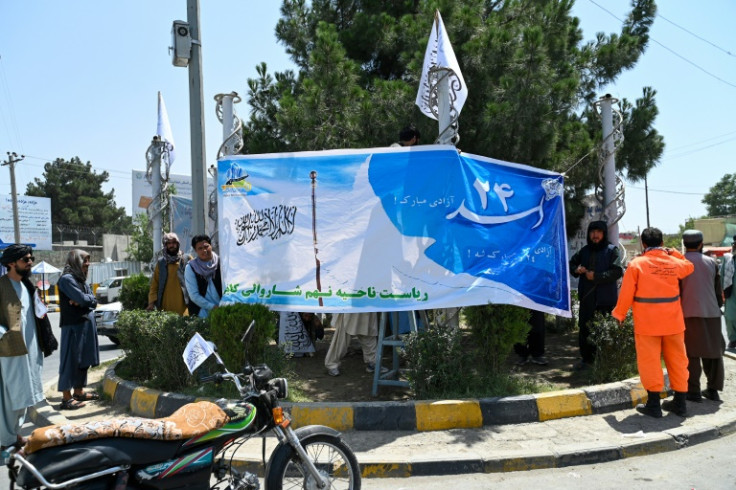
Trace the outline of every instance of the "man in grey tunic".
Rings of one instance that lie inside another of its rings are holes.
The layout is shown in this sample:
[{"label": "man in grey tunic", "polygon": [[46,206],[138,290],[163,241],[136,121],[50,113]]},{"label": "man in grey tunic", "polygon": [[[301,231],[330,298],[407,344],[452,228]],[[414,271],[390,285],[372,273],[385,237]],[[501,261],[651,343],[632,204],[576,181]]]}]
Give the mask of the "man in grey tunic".
[{"label": "man in grey tunic", "polygon": [[[721,330],[721,306],[723,302],[722,289],[718,265],[715,259],[702,254],[703,242],[703,234],[698,230],[686,230],[683,234],[683,242],[686,249],[685,258],[694,264],[694,272],[682,280],[682,307],[686,325],[685,336],[686,349],[689,363],[688,368],[689,374],[687,400],[701,403],[703,396],[714,401],[720,401],[718,391],[722,391],[724,383],[724,372],[723,353],[725,349],[725,343]],[[700,379],[704,371],[708,387],[701,394]]]},{"label": "man in grey tunic", "polygon": [[34,405],[44,399],[42,381],[43,356],[37,338],[36,325],[35,302],[39,300],[33,286],[28,279],[33,261],[30,246],[15,244],[6,248],[0,258],[0,263],[7,268],[7,274],[0,278],[0,445],[4,447],[16,444],[22,445],[23,441],[19,433],[24,422],[27,408]]}]

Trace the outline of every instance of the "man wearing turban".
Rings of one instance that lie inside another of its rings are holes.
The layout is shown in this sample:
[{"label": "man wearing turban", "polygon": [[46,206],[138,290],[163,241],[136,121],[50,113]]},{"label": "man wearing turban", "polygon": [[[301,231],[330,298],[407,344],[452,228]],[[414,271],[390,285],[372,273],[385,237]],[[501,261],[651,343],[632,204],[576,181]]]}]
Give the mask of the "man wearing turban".
[{"label": "man wearing turban", "polygon": [[21,244],[12,244],[3,251],[0,262],[7,270],[7,274],[0,277],[0,446],[22,445],[24,441],[19,432],[25,420],[27,408],[34,405],[44,399],[42,380],[43,355],[38,340],[35,309],[36,302],[40,302],[35,288],[29,279],[33,263],[32,248]]}]

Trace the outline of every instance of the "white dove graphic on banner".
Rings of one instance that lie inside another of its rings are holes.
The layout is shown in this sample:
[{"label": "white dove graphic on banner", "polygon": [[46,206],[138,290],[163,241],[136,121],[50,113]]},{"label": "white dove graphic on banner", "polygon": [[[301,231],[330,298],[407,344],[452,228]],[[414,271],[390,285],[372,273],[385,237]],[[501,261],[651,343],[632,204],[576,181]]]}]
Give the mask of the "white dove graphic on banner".
[{"label": "white dove graphic on banner", "polygon": [[175,145],[166,108],[161,92],[158,92],[158,116],[157,129],[156,133],[159,138],[167,143],[168,157],[168,164],[172,165],[175,159]]},{"label": "white dove graphic on banner", "polygon": [[468,91],[442,20],[440,13],[436,11],[425,54],[421,79],[415,103],[426,116],[438,120],[437,98],[430,96],[433,88],[430,78],[430,71],[434,69],[443,68],[451,70],[450,79],[450,101],[455,113],[459,114],[468,96]]}]

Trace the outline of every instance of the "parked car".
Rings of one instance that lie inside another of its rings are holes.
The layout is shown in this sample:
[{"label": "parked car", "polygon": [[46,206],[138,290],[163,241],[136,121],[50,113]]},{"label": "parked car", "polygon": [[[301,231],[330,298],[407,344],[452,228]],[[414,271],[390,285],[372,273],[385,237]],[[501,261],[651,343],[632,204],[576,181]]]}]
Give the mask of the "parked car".
[{"label": "parked car", "polygon": [[109,304],[99,305],[95,310],[95,317],[97,328],[97,332],[98,336],[106,336],[112,342],[117,345],[119,345],[118,329],[116,323],[119,315],[122,309],[122,304],[119,302],[114,302]]},{"label": "parked car", "polygon": [[98,287],[96,291],[96,296],[99,303],[105,303],[117,301],[123,282],[129,276],[121,276],[119,277],[111,277],[102,282]]}]

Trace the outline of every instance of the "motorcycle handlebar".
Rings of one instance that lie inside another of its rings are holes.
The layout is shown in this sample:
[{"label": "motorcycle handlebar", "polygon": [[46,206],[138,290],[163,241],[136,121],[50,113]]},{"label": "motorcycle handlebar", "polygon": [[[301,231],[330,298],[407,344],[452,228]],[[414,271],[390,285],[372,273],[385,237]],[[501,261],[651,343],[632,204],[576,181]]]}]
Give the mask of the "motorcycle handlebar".
[{"label": "motorcycle handlebar", "polygon": [[199,382],[203,384],[208,383],[214,382],[217,384],[221,383],[223,380],[223,375],[220,373],[215,373],[215,374],[207,376],[202,376],[199,378]]}]

